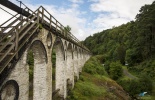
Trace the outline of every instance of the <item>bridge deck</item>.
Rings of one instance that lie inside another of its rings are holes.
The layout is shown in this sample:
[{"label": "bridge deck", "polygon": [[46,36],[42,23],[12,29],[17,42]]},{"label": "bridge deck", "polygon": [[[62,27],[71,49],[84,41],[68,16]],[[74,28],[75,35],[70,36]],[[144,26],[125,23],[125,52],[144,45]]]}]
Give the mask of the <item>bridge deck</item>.
[{"label": "bridge deck", "polygon": [[9,71],[14,65],[20,57],[22,53],[25,49],[27,43],[35,36],[37,32],[36,31],[41,27],[45,28],[50,31],[57,36],[58,36],[67,40],[80,47],[89,52],[89,51],[72,33],[67,30],[65,30],[65,27],[57,20],[43,7],[42,6],[40,7],[35,11],[33,11],[27,7],[24,9],[19,7],[11,2],[7,0],[1,0],[0,3],[1,4],[6,7],[18,13],[15,15],[0,26],[1,29],[0,34],[0,84],[2,83],[1,81],[3,81],[7,75]]}]

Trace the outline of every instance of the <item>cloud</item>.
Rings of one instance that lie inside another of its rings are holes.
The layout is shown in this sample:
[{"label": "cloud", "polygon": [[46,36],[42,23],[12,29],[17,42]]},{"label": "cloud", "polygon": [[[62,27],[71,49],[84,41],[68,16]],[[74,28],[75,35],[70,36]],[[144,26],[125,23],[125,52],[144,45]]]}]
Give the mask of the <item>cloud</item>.
[{"label": "cloud", "polygon": [[114,26],[118,26],[124,23],[127,23],[129,21],[134,20],[135,17],[142,5],[143,6],[145,4],[150,4],[154,1],[152,0],[90,0],[91,2],[95,2],[90,5],[90,7],[91,11],[98,14],[96,18],[96,19],[93,20],[93,23],[98,25],[98,30],[110,28]]},{"label": "cloud", "polygon": [[88,0],[88,2],[98,2],[100,0]]},{"label": "cloud", "polygon": [[[69,26],[71,27],[71,31],[73,35],[74,35],[80,40],[86,39],[85,38],[86,36],[82,34],[85,33],[85,29],[82,27],[86,27],[84,26],[86,23],[86,19],[80,16],[86,13],[82,11],[80,11],[78,10],[78,6],[74,6],[76,5],[74,4],[70,6],[70,8],[59,7],[51,5],[41,5],[44,7],[50,12],[52,16],[53,16],[64,26],[70,25]],[[31,9],[37,8],[38,6],[37,4],[36,7],[32,5],[28,5],[30,8],[31,6]]]},{"label": "cloud", "polygon": [[[52,5],[40,4],[33,5],[29,3],[26,3],[26,4],[30,9],[35,10],[41,5],[48,10],[51,14],[53,16],[64,26],[65,26],[69,25],[71,28],[72,35],[73,34],[80,40],[86,39],[85,38],[86,36],[84,35],[85,31],[84,28],[83,28],[86,22],[86,19],[81,17],[81,15],[85,14],[85,12],[83,11],[78,10],[78,6],[79,7],[77,4],[73,4],[68,8],[60,7]],[[2,19],[3,20],[7,21],[5,20],[9,19],[10,15],[9,16],[6,12],[5,15],[6,16],[8,17],[1,17],[0,20],[0,24],[2,23]],[[2,12],[0,9],[0,13]],[[78,2],[80,2],[79,0]]]},{"label": "cloud", "polygon": [[83,3],[85,1],[81,0],[67,0],[73,3]]},{"label": "cloud", "polygon": [[[0,8],[0,15],[2,16],[0,17],[0,25],[5,22],[6,20],[10,19],[12,17],[12,15],[15,15],[17,13],[3,6],[1,6],[1,8]],[[2,9],[4,9],[3,11]],[[9,12],[9,13],[6,13]],[[5,27],[5,26],[2,26]],[[3,8],[1,9],[1,8]],[[8,11],[6,12],[6,11]],[[5,11],[4,11],[5,10]]]},{"label": "cloud", "polygon": [[[87,2],[84,2],[84,0],[67,0],[71,2],[67,7],[62,5],[42,4],[31,4],[31,0],[24,0],[24,2],[27,6],[33,10],[35,10],[41,5],[47,9],[57,20],[65,26],[69,25],[71,27],[71,31],[79,40],[83,40],[88,36],[106,29],[111,28],[114,26],[118,26],[129,21],[134,20],[134,19],[140,8],[142,6],[145,4],[151,4],[153,0],[88,0],[88,1],[90,5],[87,4],[90,8],[81,7]],[[0,18],[0,24],[11,17],[10,15],[0,10],[0,15],[3,16],[1,15],[6,16]],[[16,0],[11,0],[18,5],[20,4],[15,1]],[[16,12],[13,12],[5,8],[6,9],[10,12],[14,14]],[[83,5],[80,4],[84,3],[83,4]],[[81,9],[84,8],[84,10]],[[67,1],[66,4],[68,3]]]},{"label": "cloud", "polygon": [[120,15],[118,16],[125,17],[126,17],[132,20],[138,12],[141,6],[143,6],[145,4],[151,3],[154,1],[152,0],[135,0],[137,1],[133,0],[118,0],[120,1],[116,0],[99,0],[97,3],[93,3],[91,6],[91,10],[95,12],[112,12],[117,13]]},{"label": "cloud", "polygon": [[127,23],[129,20],[125,18],[119,17],[120,16],[116,13],[112,13],[110,14],[106,14],[108,15],[102,14],[100,14],[97,18],[93,20],[93,23],[97,25],[96,27],[97,27],[99,31],[102,31],[104,29],[108,29],[114,26],[119,26],[119,25]]}]

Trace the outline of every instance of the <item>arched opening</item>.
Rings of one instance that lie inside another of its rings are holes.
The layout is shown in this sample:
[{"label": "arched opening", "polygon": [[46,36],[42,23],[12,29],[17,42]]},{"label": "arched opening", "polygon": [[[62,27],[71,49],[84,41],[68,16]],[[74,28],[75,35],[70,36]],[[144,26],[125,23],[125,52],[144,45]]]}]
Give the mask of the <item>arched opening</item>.
[{"label": "arched opening", "polygon": [[77,81],[79,77],[78,64],[78,51],[77,46],[75,46],[74,53],[74,81],[76,82]]},{"label": "arched opening", "polygon": [[83,72],[82,71],[82,61],[83,63],[82,58],[82,49],[80,47],[79,52],[79,60],[78,58],[79,66],[79,73]]},{"label": "arched opening", "polygon": [[18,83],[14,80],[9,80],[1,87],[0,94],[0,100],[18,100],[19,94],[19,88]]},{"label": "arched opening", "polygon": [[48,48],[51,48],[52,44],[52,36],[50,32],[49,32],[47,36],[47,39],[46,40]]},{"label": "arched opening", "polygon": [[67,80],[67,92],[68,94],[73,87],[74,83],[74,71],[73,58],[73,52],[72,48],[73,50],[71,43],[69,43],[67,49],[67,73],[66,74],[67,78],[66,82]]},{"label": "arched opening", "polygon": [[64,84],[65,77],[64,72],[65,74],[65,67],[64,69],[65,65],[64,67],[65,63],[65,58],[64,47],[61,39],[60,38],[56,38],[55,42],[52,49],[52,100],[56,100],[66,97],[64,96],[65,94],[64,90],[65,88],[65,84],[64,86],[65,82]]},{"label": "arched opening", "polygon": [[29,100],[38,100],[40,98],[45,98],[46,90],[47,90],[46,83],[46,72],[47,56],[46,50],[45,48],[41,41],[37,40],[33,42],[29,50],[28,49],[27,59],[27,63],[29,66]]},{"label": "arched opening", "polygon": [[29,100],[33,100],[33,79],[34,65],[34,56],[32,51],[31,48],[28,52],[27,57],[27,63],[29,66]]},{"label": "arched opening", "polygon": [[56,77],[55,78],[56,70],[56,53],[54,48],[52,51],[52,91],[55,91],[56,89],[55,81]]}]

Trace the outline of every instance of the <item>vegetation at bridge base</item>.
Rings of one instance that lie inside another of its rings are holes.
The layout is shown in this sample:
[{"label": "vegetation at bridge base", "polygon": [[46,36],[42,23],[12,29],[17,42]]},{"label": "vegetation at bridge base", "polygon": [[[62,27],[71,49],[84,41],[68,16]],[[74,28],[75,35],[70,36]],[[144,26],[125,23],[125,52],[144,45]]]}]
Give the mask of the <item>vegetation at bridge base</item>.
[{"label": "vegetation at bridge base", "polygon": [[27,58],[27,63],[29,66],[29,81],[32,81],[33,79],[33,74],[34,62],[34,58],[32,50],[31,49],[28,53]]},{"label": "vegetation at bridge base", "polygon": [[[112,78],[114,79],[120,84],[121,84],[126,91],[129,92],[130,95],[134,96],[140,92],[148,92],[148,94],[152,96],[155,95],[153,91],[154,89],[151,84],[155,87],[155,0],[153,3],[149,5],[149,4],[142,6],[135,18],[135,21],[131,21],[127,23],[117,27],[114,27],[110,29],[104,30],[86,38],[83,42],[85,46],[86,46],[92,51],[94,55],[104,55],[104,59],[105,69],[109,75],[109,76],[113,77],[110,73],[110,65],[115,62],[119,61],[122,65],[126,65],[128,70],[134,75],[138,78],[137,79],[133,79],[119,76],[118,78]],[[136,84],[134,88],[133,84]],[[143,73],[144,75],[140,74]],[[146,80],[143,79],[145,78]]]},{"label": "vegetation at bridge base", "polygon": [[92,57],[84,64],[83,70],[78,81],[75,83],[75,87],[74,88],[69,94],[67,98],[67,100],[129,100],[129,96],[126,93],[121,86],[118,85],[115,81],[111,79],[101,63],[105,62],[103,56],[99,55],[96,56]]},{"label": "vegetation at bridge base", "polygon": [[29,66],[29,99],[31,100],[33,97],[33,76],[34,62],[34,56],[32,50],[29,50],[27,56],[27,63]]}]

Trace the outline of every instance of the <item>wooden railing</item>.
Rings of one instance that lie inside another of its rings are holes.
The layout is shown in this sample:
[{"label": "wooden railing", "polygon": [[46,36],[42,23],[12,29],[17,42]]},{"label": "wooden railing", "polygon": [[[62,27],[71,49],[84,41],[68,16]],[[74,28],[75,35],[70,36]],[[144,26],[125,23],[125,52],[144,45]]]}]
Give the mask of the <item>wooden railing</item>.
[{"label": "wooden railing", "polygon": [[[67,30],[65,30],[65,27],[48,12],[44,7],[41,6],[34,12],[27,7],[23,10],[27,10],[30,15],[31,16],[25,17],[19,14],[17,14],[11,18],[1,25],[0,26],[1,29],[0,34],[0,63],[4,62],[2,66],[0,65],[0,74],[4,69],[10,62],[15,56],[16,58],[17,60],[18,58],[18,54],[20,50],[33,34],[38,28],[40,24],[45,24],[49,27],[49,31],[54,30],[55,30],[56,34],[58,34],[63,38],[64,38],[73,43],[79,46],[88,51],[89,51],[72,33]],[[4,61],[6,59],[8,55],[12,55],[6,60],[8,61]],[[35,28],[32,30],[30,29]],[[28,32],[30,31],[31,33]],[[22,43],[21,41],[22,39]],[[19,43],[20,41],[20,45]]]},{"label": "wooden railing", "polygon": [[[30,16],[26,18],[18,14],[17,14],[11,18],[1,25],[0,40],[0,62],[2,65],[0,67],[0,74],[15,56],[18,60],[18,55],[19,51],[29,39],[37,29],[39,26],[37,21],[39,20],[36,18],[40,18],[36,15],[36,13],[38,10],[38,8],[35,12],[31,12],[31,14]],[[13,21],[9,23],[9,20],[13,20]],[[29,33],[27,33],[31,30],[31,34]],[[30,29],[34,28],[33,30]],[[4,26],[7,25],[7,27]],[[9,57],[6,56],[10,55],[9,56]],[[3,60],[3,65],[2,63]],[[22,39],[22,43],[21,41]],[[19,43],[20,41],[20,45]],[[15,18],[17,19],[14,19]]]},{"label": "wooden railing", "polygon": [[38,15],[40,19],[41,17],[41,22],[43,23],[47,23],[48,24],[50,28],[54,27],[58,33],[59,33],[65,37],[66,38],[70,40],[83,48],[88,51],[90,50],[84,46],[70,31],[66,30],[64,26],[55,18],[43,7],[41,6],[38,10],[39,14]]}]

